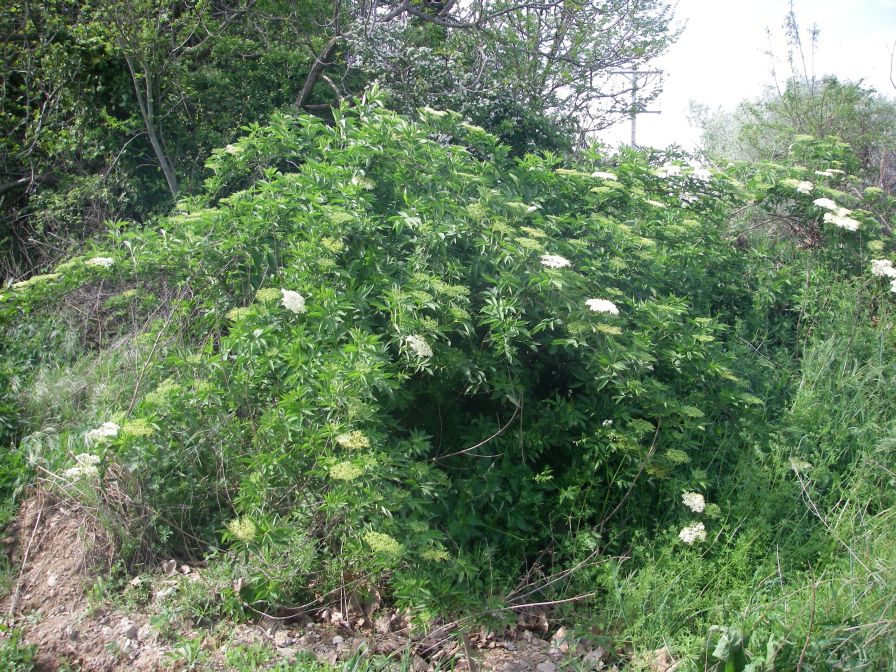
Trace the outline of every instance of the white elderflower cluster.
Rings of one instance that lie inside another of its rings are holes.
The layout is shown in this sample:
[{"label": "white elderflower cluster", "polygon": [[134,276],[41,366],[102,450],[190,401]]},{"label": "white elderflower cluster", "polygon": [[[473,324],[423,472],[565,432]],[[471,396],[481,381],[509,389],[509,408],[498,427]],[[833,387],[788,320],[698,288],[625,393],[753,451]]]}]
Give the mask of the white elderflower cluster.
[{"label": "white elderflower cluster", "polygon": [[108,268],[115,264],[115,259],[108,257],[95,257],[85,261],[84,263],[89,266]]},{"label": "white elderflower cluster", "polygon": [[357,430],[353,430],[353,431],[337,435],[336,440],[337,444],[344,448],[351,450],[358,450],[365,449],[370,447],[370,441],[363,433]]},{"label": "white elderflower cluster", "polygon": [[659,177],[664,178],[679,176],[682,172],[681,166],[676,165],[669,163],[667,163],[655,170],[655,174]]},{"label": "white elderflower cluster", "polygon": [[424,358],[433,357],[433,352],[429,344],[420,335],[410,335],[405,338],[405,341],[418,357]]},{"label": "white elderflower cluster", "polygon": [[813,204],[818,207],[824,208],[829,210],[836,211],[839,207],[836,202],[831,199],[822,197],[814,200]]},{"label": "white elderflower cluster", "polygon": [[570,266],[570,261],[567,259],[559,255],[547,254],[542,254],[540,258],[542,265],[548,268],[558,269]]},{"label": "white elderflower cluster", "polygon": [[896,268],[894,268],[893,264],[890,260],[882,259],[877,259],[871,261],[871,271],[873,275],[880,277],[896,278]]},{"label": "white elderflower cluster", "polygon": [[782,180],[782,184],[789,187],[802,194],[808,194],[812,192],[814,188],[813,182],[808,181],[802,181],[790,178]]},{"label": "white elderflower cluster", "polygon": [[702,513],[706,507],[706,503],[703,495],[696,492],[685,492],[682,496],[682,503],[694,513]]},{"label": "white elderflower cluster", "polygon": [[591,311],[615,315],[619,315],[618,307],[611,301],[605,299],[594,298],[586,300],[585,304]]},{"label": "white elderflower cluster", "polygon": [[306,313],[305,299],[302,295],[294,291],[285,289],[281,289],[282,296],[281,301],[282,305],[288,310],[296,314]]},{"label": "white elderflower cluster", "polygon": [[115,422],[106,422],[99,427],[89,431],[85,434],[84,439],[85,444],[89,446],[93,444],[99,443],[109,438],[113,438],[117,436],[120,428]]},{"label": "white elderflower cluster", "polygon": [[690,545],[697,541],[706,541],[707,536],[704,524],[701,522],[696,522],[684,527],[679,533],[679,539],[686,544]]},{"label": "white elderflower cluster", "polygon": [[707,168],[700,166],[692,168],[691,175],[695,179],[706,182],[711,180],[712,176],[711,172]]},{"label": "white elderflower cluster", "polygon": [[82,480],[91,480],[99,477],[98,466],[100,459],[98,456],[88,453],[82,453],[75,456],[76,465],[68,469],[63,472],[63,477],[69,480],[75,481]]},{"label": "white elderflower cluster", "polygon": [[618,177],[613,173],[600,171],[596,171],[592,173],[592,177],[593,177],[605,180],[614,181],[618,181]]},{"label": "white elderflower cluster", "polygon": [[849,231],[855,231],[860,227],[860,222],[848,216],[852,212],[844,208],[838,208],[838,212],[831,212],[825,213],[823,220],[825,223],[829,223]]},{"label": "white elderflower cluster", "polygon": [[247,516],[241,516],[228,522],[227,527],[230,533],[237,539],[245,543],[249,543],[255,539],[257,532],[257,528],[252,519]]}]

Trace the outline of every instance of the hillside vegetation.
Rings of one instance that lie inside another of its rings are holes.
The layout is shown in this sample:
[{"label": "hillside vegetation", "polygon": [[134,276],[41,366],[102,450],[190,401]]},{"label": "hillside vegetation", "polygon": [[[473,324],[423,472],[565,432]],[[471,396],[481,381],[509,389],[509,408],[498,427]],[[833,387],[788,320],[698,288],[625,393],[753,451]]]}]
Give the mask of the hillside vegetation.
[{"label": "hillside vegetation", "polygon": [[118,538],[122,566],[135,570],[159,558],[204,559],[222,589],[180,608],[210,623],[298,607],[310,611],[374,593],[410,613],[417,628],[464,616],[466,627],[512,621],[531,604],[554,603],[554,619],[595,632],[633,656],[668,645],[682,669],[768,670],[881,669],[892,667],[896,531],[893,526],[894,368],[891,216],[896,200],[849,174],[857,166],[849,147],[831,138],[798,137],[785,160],[704,168],[675,153],[590,151],[572,163],[549,153],[516,157],[495,136],[449,112],[425,108],[412,118],[388,111],[376,90],[354,106],[337,107],[329,124],[313,117],[277,115],[211,155],[203,191],[151,226],[114,222],[81,253],[0,293],[2,349],[5,520],[22,485],[32,481],[85,507]]}]

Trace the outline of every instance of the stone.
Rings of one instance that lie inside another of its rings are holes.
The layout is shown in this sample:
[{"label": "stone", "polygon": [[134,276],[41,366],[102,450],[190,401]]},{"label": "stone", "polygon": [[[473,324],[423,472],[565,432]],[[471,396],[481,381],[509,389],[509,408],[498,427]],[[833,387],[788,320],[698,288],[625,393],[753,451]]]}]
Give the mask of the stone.
[{"label": "stone", "polygon": [[344,643],[344,638],[341,636],[337,635],[333,637],[332,642],[333,645],[338,647],[339,646]]},{"label": "stone", "polygon": [[546,662],[539,663],[535,668],[540,672],[555,672],[556,668],[555,663],[545,661]]},{"label": "stone", "polygon": [[552,647],[564,654],[568,652],[570,648],[569,635],[565,627],[562,627],[557,630],[552,639]]},{"label": "stone", "polygon": [[291,639],[287,630],[279,630],[274,633],[273,639],[275,645],[278,649],[286,646],[290,643]]}]

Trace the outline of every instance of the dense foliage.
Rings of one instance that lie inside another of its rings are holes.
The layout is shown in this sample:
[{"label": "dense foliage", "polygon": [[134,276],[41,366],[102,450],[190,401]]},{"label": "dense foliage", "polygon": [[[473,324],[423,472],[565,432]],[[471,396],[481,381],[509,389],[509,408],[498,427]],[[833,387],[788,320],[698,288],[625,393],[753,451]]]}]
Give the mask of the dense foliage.
[{"label": "dense foliage", "polygon": [[572,165],[549,153],[516,158],[495,136],[451,113],[424,108],[416,121],[388,111],[375,93],[355,107],[336,108],[331,125],[309,116],[277,115],[211,156],[202,195],[180,200],[173,214],[148,227],[118,221],[83,254],[0,294],[7,387],[2,419],[29,463],[53,487],[93,506],[120,536],[132,563],[162,555],[209,556],[223,580],[219,595],[201,597],[207,614],[326,603],[377,588],[424,623],[459,610],[500,616],[530,602],[589,595],[578,612],[641,649],[672,640],[685,663],[786,670],[807,659],[817,668],[892,659],[892,638],[849,624],[893,622],[888,590],[894,558],[875,552],[892,539],[892,489],[881,465],[892,464],[892,313],[889,221],[895,201],[881,190],[857,191],[848,145],[804,137],[784,163],[735,164],[725,172],[690,164],[680,156],[623,151],[613,157],[590,151]]},{"label": "dense foliage", "polygon": [[[519,0],[483,3],[426,3],[371,0],[237,0],[56,0],[40,3],[6,3],[0,10],[0,268],[4,285],[46,270],[111,219],[146,221],[169,210],[179,196],[197,195],[207,174],[204,164],[212,149],[229,143],[245,123],[262,123],[277,111],[309,110],[328,120],[331,108],[378,80],[391,91],[389,106],[407,112],[426,104],[457,109],[498,135],[519,154],[541,148],[568,150],[584,130],[605,127],[628,112],[628,80],[612,73],[620,67],[638,67],[664,51],[677,38],[668,4],[657,0],[590,0],[586,2],[534,4]],[[658,91],[658,81],[641,81],[644,103]]]}]

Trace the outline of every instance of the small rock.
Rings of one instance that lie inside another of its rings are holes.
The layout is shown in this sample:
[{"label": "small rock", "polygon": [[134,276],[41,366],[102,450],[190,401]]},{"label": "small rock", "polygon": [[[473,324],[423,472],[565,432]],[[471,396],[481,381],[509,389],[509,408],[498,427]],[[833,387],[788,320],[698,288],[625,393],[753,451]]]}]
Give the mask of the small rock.
[{"label": "small rock", "polygon": [[511,662],[506,662],[502,668],[502,672],[519,672],[523,669],[521,665],[517,663]]},{"label": "small rock", "polygon": [[79,631],[74,629],[69,626],[65,629],[65,633],[68,639],[72,641],[77,641],[80,635]]},{"label": "small rock", "polygon": [[167,575],[171,575],[175,573],[177,569],[177,561],[171,559],[162,564],[162,569],[163,573]]},{"label": "small rock", "polygon": [[190,574],[191,572],[191,568],[187,565],[185,564],[180,566],[180,572],[185,575]]},{"label": "small rock", "polygon": [[602,665],[607,653],[606,650],[601,647],[596,647],[598,648],[589,651],[582,657],[582,661],[585,666],[590,667],[598,668]]},{"label": "small rock", "polygon": [[429,664],[422,657],[415,655],[413,659],[413,669],[417,672],[426,672],[429,668]]},{"label": "small rock", "polygon": [[535,668],[540,672],[555,672],[556,666],[551,662],[546,661],[538,664]]},{"label": "small rock", "polygon": [[47,585],[51,587],[55,586],[57,584],[58,578],[56,574],[51,572],[48,576],[47,581]]},{"label": "small rock", "polygon": [[332,642],[333,645],[338,647],[339,646],[344,643],[344,638],[338,635],[333,637]]},{"label": "small rock", "polygon": [[280,656],[287,659],[293,659],[296,655],[296,649],[292,647],[277,647],[277,652]]},{"label": "small rock", "polygon": [[513,642],[508,640],[503,642],[502,641],[502,645],[506,650],[511,651],[516,651],[517,649],[517,645]]},{"label": "small rock", "polygon": [[376,633],[381,634],[387,634],[391,632],[391,622],[390,618],[386,614],[382,614],[375,619],[374,624],[374,629]]},{"label": "small rock", "polygon": [[122,622],[122,634],[129,640],[137,640],[139,632],[139,627],[136,623],[126,622],[128,623]]},{"label": "small rock", "polygon": [[137,576],[135,577],[129,581],[129,585],[133,587],[137,587],[141,585],[142,581],[141,577]]},{"label": "small rock", "polygon": [[569,638],[568,632],[565,627],[560,627],[552,638],[552,647],[557,649],[561,653],[565,654],[569,651],[570,645],[568,640]]},{"label": "small rock", "polygon": [[288,632],[285,630],[280,630],[275,632],[273,638],[275,646],[279,649],[284,647],[289,644],[291,639]]}]

